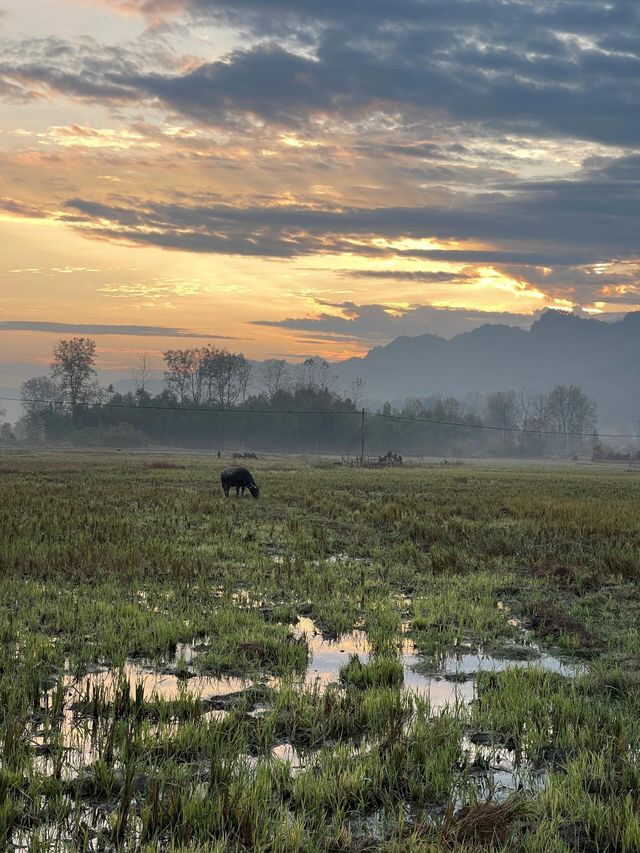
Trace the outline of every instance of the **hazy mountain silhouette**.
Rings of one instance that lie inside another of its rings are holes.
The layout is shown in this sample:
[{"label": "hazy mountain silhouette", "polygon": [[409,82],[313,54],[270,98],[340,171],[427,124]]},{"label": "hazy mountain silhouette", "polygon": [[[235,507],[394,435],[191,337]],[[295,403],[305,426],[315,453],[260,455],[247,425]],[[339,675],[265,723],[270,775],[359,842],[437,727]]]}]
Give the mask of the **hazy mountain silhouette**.
[{"label": "hazy mountain silhouette", "polygon": [[335,365],[335,371],[344,386],[358,376],[366,380],[368,397],[393,400],[409,396],[428,396],[432,394],[464,395],[470,392],[486,393],[506,388],[548,390],[558,383],[579,385],[597,401],[600,427],[634,431],[640,411],[640,312],[633,312],[612,323],[551,310],[544,313],[528,331],[504,325],[484,325],[449,340],[430,334],[414,337],[400,337],[385,346],[373,348],[364,358],[353,358]]}]

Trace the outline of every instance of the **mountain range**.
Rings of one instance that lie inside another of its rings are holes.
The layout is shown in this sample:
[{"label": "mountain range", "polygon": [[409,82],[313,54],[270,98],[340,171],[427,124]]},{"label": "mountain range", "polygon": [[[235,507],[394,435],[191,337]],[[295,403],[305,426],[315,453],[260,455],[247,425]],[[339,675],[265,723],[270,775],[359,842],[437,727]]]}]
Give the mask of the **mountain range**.
[{"label": "mountain range", "polygon": [[576,384],[597,401],[600,429],[635,432],[640,414],[640,311],[627,314],[614,322],[588,318],[549,309],[528,330],[502,325],[487,324],[449,339],[430,334],[413,337],[399,337],[387,345],[373,348],[363,358],[354,358],[332,365],[342,385],[346,386],[357,377],[365,379],[367,398],[395,401],[408,396],[425,397],[434,394],[463,396],[470,393],[486,393],[503,389],[530,389],[545,391],[557,384]]},{"label": "mountain range", "polygon": [[[637,433],[640,414],[640,310],[611,321],[584,317],[550,309],[543,313],[527,330],[506,325],[486,324],[449,339],[431,333],[413,337],[401,336],[386,345],[373,348],[364,356],[331,364],[331,373],[337,375],[340,388],[347,389],[355,378],[363,378],[366,383],[366,405],[375,407],[386,401],[397,404],[407,397],[427,397],[436,394],[464,397],[503,389],[547,391],[557,384],[576,384],[594,399],[598,407],[599,431]],[[112,382],[119,392],[132,391],[136,383],[120,374],[101,372],[99,379],[105,385]],[[22,372],[15,385],[0,388],[0,397],[20,396],[17,387],[21,379],[44,371],[36,365],[19,365]],[[13,422],[21,415],[19,402],[5,401],[0,406],[6,409],[6,418]],[[163,386],[156,371],[157,378],[149,383],[150,393],[159,393]],[[255,368],[260,368],[260,362],[253,362]],[[262,390],[259,383],[252,390]]]}]

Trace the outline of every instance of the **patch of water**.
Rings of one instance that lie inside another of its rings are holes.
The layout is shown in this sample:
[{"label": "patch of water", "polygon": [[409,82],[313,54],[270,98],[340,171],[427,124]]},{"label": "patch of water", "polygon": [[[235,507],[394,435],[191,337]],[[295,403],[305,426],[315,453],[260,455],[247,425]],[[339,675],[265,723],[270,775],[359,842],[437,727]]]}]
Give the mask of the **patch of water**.
[{"label": "patch of water", "polygon": [[[19,851],[45,850],[50,851],[74,850],[103,851],[116,849],[113,844],[112,835],[118,805],[116,801],[81,807],[67,797],[65,798],[71,808],[71,813],[65,821],[59,824],[44,823],[26,830],[21,829],[13,832],[8,850]],[[138,844],[142,831],[142,820],[133,814],[129,819],[128,834],[132,843],[132,849],[138,849]]]},{"label": "patch of water", "polygon": [[458,787],[454,795],[454,806],[457,808],[469,801],[469,783],[476,799],[486,801],[501,802],[517,791],[524,791],[530,794],[534,794],[542,790],[548,782],[547,769],[535,767],[529,762],[520,758],[514,751],[497,744],[474,742],[472,738],[464,737],[461,744],[462,750],[468,763],[468,775]]},{"label": "patch of water", "polygon": [[294,777],[306,768],[308,760],[300,753],[296,749],[291,743],[283,743],[273,747],[271,751],[271,756],[275,759],[288,763],[291,776]]},{"label": "patch of water", "polygon": [[[457,653],[453,652],[433,658],[416,657],[413,664],[426,674],[432,673],[450,679],[472,678],[480,672],[501,672],[509,668],[533,668],[556,673],[566,677],[575,677],[584,671],[584,667],[577,664],[570,663],[545,653],[534,647],[513,646],[513,656],[508,652],[503,652],[504,656],[483,651]],[[522,649],[523,657],[516,657],[517,649]]]},{"label": "patch of water", "polygon": [[[440,676],[446,679],[461,681],[466,678],[470,679],[480,672],[501,672],[509,668],[536,668],[570,678],[574,678],[585,673],[585,666],[567,661],[547,653],[531,637],[531,632],[523,626],[521,620],[511,615],[511,607],[499,600],[495,605],[505,616],[509,625],[518,629],[520,636],[519,641],[511,640],[504,642],[500,648],[491,650],[481,647],[477,649],[470,646],[461,646],[441,655],[427,656],[417,655],[412,663],[422,674]],[[409,622],[404,630],[411,630]]]},{"label": "patch of water", "polygon": [[[36,720],[31,731],[31,740],[37,754],[36,767],[47,773],[54,773],[56,761],[52,754],[58,750],[58,771],[66,778],[71,778],[83,767],[96,760],[99,721],[87,718],[87,709],[96,697],[103,704],[113,703],[124,676],[132,698],[142,697],[146,704],[157,698],[168,702],[187,697],[202,703],[201,719],[205,722],[219,721],[225,717],[230,707],[257,684],[247,678],[216,678],[195,674],[189,668],[194,657],[208,645],[206,637],[197,641],[177,645],[175,660],[160,673],[146,661],[129,661],[117,672],[103,666],[78,678],[69,673],[62,676],[62,720],[56,724],[56,734],[52,739]],[[431,714],[440,714],[445,708],[468,707],[475,697],[475,674],[485,671],[502,671],[508,667],[538,667],[570,677],[579,673],[581,668],[544,653],[534,646],[516,646],[538,656],[534,660],[495,655],[468,648],[453,651],[438,659],[428,659],[418,653],[411,639],[403,634],[398,650],[404,673],[404,688],[418,698],[428,702]],[[323,692],[331,685],[339,685],[339,671],[356,654],[365,665],[371,659],[372,651],[365,630],[357,629],[337,637],[327,636],[311,618],[302,615],[296,624],[290,626],[293,636],[304,638],[309,648],[310,660],[304,678],[296,682],[303,688]],[[478,772],[477,781],[487,795],[495,789],[512,790],[524,784],[522,780],[526,776],[529,784],[545,784],[542,776],[515,763],[503,750],[498,765],[490,765],[490,774]],[[252,716],[259,717],[268,713],[269,706],[260,690],[279,687],[283,680],[272,678],[264,681],[250,703]],[[302,758],[291,744],[282,744],[274,749],[274,758],[289,762],[293,774],[305,767]],[[52,707],[57,687],[43,696],[42,711]]]},{"label": "patch of water", "polygon": [[[103,667],[78,678],[67,672],[62,679],[62,718],[54,721],[52,731],[46,732],[42,724],[35,720],[29,732],[29,738],[35,752],[34,769],[51,776],[56,772],[66,781],[75,778],[80,770],[99,758],[99,745],[104,741],[103,716],[94,716],[90,709],[92,701],[104,706],[114,703],[124,678],[128,683],[130,697],[136,699],[141,684],[143,701],[150,704],[156,697],[167,702],[187,697],[202,703],[200,719],[205,722],[220,721],[228,713],[226,706],[230,707],[256,685],[248,679],[230,677],[226,678],[194,677],[187,682],[183,679],[154,670],[146,664],[136,661],[127,661],[121,669],[115,670]],[[54,707],[56,695],[60,687],[56,686],[43,695],[41,702],[42,714]]]},{"label": "patch of water", "polygon": [[[77,678],[71,674],[66,674],[63,679],[65,698],[72,703],[93,695],[97,689],[102,692],[106,701],[112,701],[122,676],[128,679],[131,697],[135,698],[138,686],[142,684],[143,700],[149,702],[158,697],[166,701],[176,700],[185,695],[190,695],[204,700],[223,695],[241,692],[252,685],[252,680],[234,677],[214,678],[203,676],[194,676],[187,681],[172,672],[163,671],[159,672],[147,663],[136,661],[128,661],[118,670],[105,668],[89,673]],[[175,661],[180,661],[182,655],[178,654]],[[53,693],[55,689],[49,692],[49,698]]]},{"label": "patch of water", "polygon": [[[296,625],[292,627],[297,636],[305,638],[310,650],[311,658],[305,680],[305,685],[324,690],[329,685],[339,682],[339,672],[342,666],[346,665],[352,655],[357,655],[365,665],[369,660],[372,652],[366,632],[360,629],[344,634],[337,638],[327,637],[313,620],[303,616]],[[418,656],[414,645],[410,638],[403,636],[400,643],[400,657],[404,671],[404,686],[412,693],[428,700],[433,713],[438,713],[447,707],[453,707],[461,703],[468,704],[473,698],[474,692],[473,683],[460,683],[449,679],[440,674],[425,674],[414,669],[423,659]]]},{"label": "patch of water", "polygon": [[[359,557],[355,557],[343,552],[327,556],[323,559],[314,559],[310,560],[310,564],[314,566],[319,566],[325,563],[329,565],[336,565],[348,563],[371,563],[370,558]],[[270,555],[271,561],[277,565],[281,565],[292,564],[296,562],[297,558],[295,554],[287,554],[275,553]]]},{"label": "patch of water", "polygon": [[357,630],[342,635],[337,638],[329,636],[321,630],[311,618],[301,617],[297,623],[291,627],[295,637],[305,639],[309,648],[310,660],[304,680],[305,686],[324,690],[328,685],[339,681],[339,669],[348,663],[351,656],[357,654],[364,663],[368,661],[371,652],[366,632]]}]

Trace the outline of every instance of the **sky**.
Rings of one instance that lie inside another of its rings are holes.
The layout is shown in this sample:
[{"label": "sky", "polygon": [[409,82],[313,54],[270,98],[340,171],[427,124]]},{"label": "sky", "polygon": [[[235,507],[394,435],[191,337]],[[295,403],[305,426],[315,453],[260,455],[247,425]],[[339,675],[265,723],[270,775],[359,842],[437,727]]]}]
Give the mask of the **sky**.
[{"label": "sky", "polygon": [[489,321],[526,327],[547,307],[605,316],[636,310],[640,302],[640,120],[640,3],[631,0],[218,0],[0,0],[0,386],[14,386],[28,376],[46,372],[55,340],[82,333],[96,338],[100,370],[123,376],[145,351],[159,369],[166,348],[214,344],[257,358],[350,357],[402,335],[434,333],[449,337]]}]

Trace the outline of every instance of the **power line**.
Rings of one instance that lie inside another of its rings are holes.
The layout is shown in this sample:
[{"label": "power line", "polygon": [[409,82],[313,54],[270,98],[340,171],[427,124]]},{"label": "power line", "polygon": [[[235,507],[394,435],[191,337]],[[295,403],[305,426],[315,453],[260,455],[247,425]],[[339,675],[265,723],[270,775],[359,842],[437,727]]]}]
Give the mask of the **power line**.
[{"label": "power line", "polygon": [[[117,403],[106,402],[108,403],[92,403],[86,408],[118,409],[127,409],[139,411],[157,411],[175,413],[185,412],[227,414],[244,414],[248,413],[261,414],[283,414],[288,415],[299,414],[322,415],[361,415],[360,410],[335,410],[331,411],[319,410],[287,410],[223,408],[201,407],[144,405]],[[37,403],[45,405],[65,405],[64,401],[51,399],[27,399],[8,397],[0,397],[0,401],[7,401],[31,403]]]},{"label": "power line", "polygon": [[553,436],[593,438],[596,433],[598,437],[629,439],[640,439],[640,435],[630,434],[599,433],[595,431],[587,432],[565,432],[558,430],[548,430],[517,427],[508,427],[452,421],[435,420],[413,416],[405,416],[401,415],[366,412],[369,417],[385,418],[394,420],[415,422],[446,426],[461,427],[469,429],[480,429],[514,433]]},{"label": "power line", "polygon": [[[108,403],[92,403],[90,408],[135,410],[139,412],[156,411],[173,414],[179,414],[183,412],[205,414],[233,414],[246,415],[250,414],[271,415],[312,415],[329,417],[337,415],[356,417],[368,417],[406,422],[421,423],[437,426],[457,427],[467,429],[476,429],[532,435],[587,438],[595,437],[626,439],[640,439],[639,434],[623,434],[587,432],[564,432],[559,430],[535,429],[516,427],[509,427],[454,421],[445,421],[413,416],[372,412],[360,409],[354,410],[287,410],[196,407],[145,405],[106,402]],[[61,405],[63,401],[51,399],[28,399],[0,396],[0,401],[4,401],[50,405]]]}]

